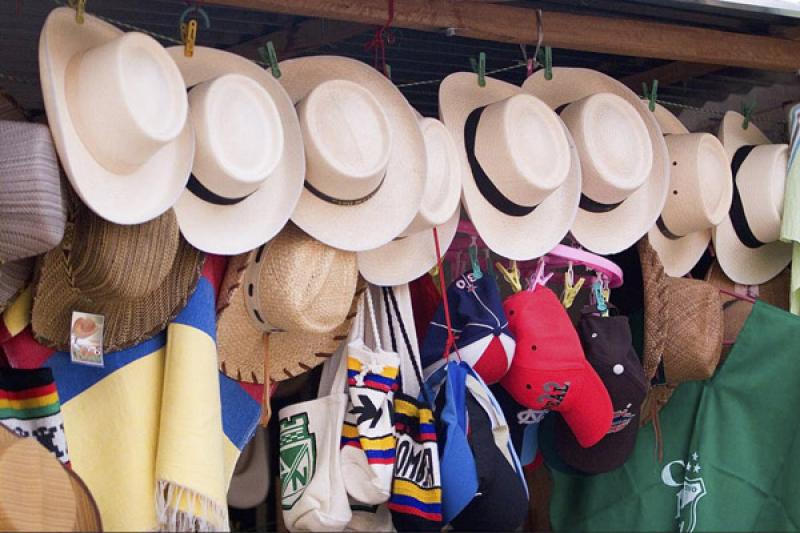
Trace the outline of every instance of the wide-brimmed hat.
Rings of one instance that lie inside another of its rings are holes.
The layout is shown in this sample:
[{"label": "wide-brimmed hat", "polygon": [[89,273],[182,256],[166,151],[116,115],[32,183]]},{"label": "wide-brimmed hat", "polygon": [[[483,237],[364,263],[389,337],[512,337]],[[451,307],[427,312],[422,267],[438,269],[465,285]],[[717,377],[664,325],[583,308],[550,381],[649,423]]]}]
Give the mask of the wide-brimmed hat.
[{"label": "wide-brimmed hat", "polygon": [[522,86],[522,90],[540,98],[560,114],[572,134],[580,154],[583,180],[580,208],[572,228],[573,236],[587,249],[600,254],[617,253],[631,246],[654,226],[665,204],[670,178],[667,148],[655,117],[637,95],[620,82],[604,74],[590,69],[557,67],[552,70],[552,80],[546,80],[542,69],[529,77]]},{"label": "wide-brimmed hat", "polygon": [[448,249],[456,234],[460,214],[461,180],[461,168],[458,152],[450,134],[441,122],[432,118],[419,118],[425,142],[428,172],[424,192],[417,216],[401,235],[377,249],[358,253],[358,265],[362,276],[371,283],[383,286],[395,286],[410,282],[424,274],[435,265],[437,260],[435,244],[432,229],[436,226],[442,254]]},{"label": "wide-brimmed hat", "polygon": [[31,323],[34,336],[41,343],[56,350],[67,351],[69,344],[72,311],[104,315],[103,348],[105,352],[117,351],[137,344],[163,330],[184,306],[199,280],[204,256],[181,238],[174,212],[170,210],[154,220],[139,225],[118,225],[102,219],[77,201],[62,243],[43,257],[35,283]]},{"label": "wide-brimmed hat", "polygon": [[518,86],[487,77],[485,86],[479,86],[476,74],[461,72],[448,75],[441,84],[439,92],[440,116],[452,135],[460,152],[463,181],[463,202],[473,224],[487,246],[497,254],[514,260],[525,260],[544,255],[557,245],[570,229],[576,215],[581,185],[581,168],[572,138],[558,116],[540,100],[523,92]]},{"label": "wide-brimmed hat", "polygon": [[305,185],[292,218],[293,222],[314,238],[333,247],[350,251],[365,251],[386,244],[406,229],[418,212],[427,176],[425,146],[415,113],[401,93],[385,76],[364,63],[344,57],[315,56],[287,60],[280,63],[281,82],[296,105],[305,145],[306,159]]},{"label": "wide-brimmed hat", "polygon": [[[268,376],[272,381],[281,381],[302,373],[325,361],[347,335],[358,278],[355,253],[338,250],[314,239],[291,223],[271,241],[258,249],[231,259],[220,291],[217,331],[220,367],[224,374],[241,381],[264,383]],[[268,351],[269,367],[265,372],[265,357]]]},{"label": "wide-brimmed hat", "polygon": [[50,12],[42,29],[39,46],[39,64],[44,104],[60,160],[71,183],[85,204],[105,219],[120,224],[135,224],[153,219],[172,207],[185,187],[191,169],[194,147],[194,137],[187,119],[187,97],[181,74],[165,49],[153,38],[138,32],[126,33],[95,17],[86,15],[83,24],[75,24],[75,10],[63,6]]},{"label": "wide-brimmed hat", "polygon": [[643,405],[641,419],[642,423],[648,421],[667,402],[675,387],[684,382],[705,380],[712,376],[719,362],[722,344],[723,320],[719,290],[705,281],[667,276],[658,255],[645,237],[638,243],[643,279],[644,301],[644,349],[642,363],[646,377],[652,386]]},{"label": "wide-brimmed hat", "polygon": [[658,253],[667,275],[676,277],[685,275],[695,266],[706,250],[711,240],[712,228],[720,223],[728,212],[731,203],[733,186],[730,168],[725,150],[719,140],[709,133],[690,133],[677,117],[661,105],[656,104],[655,115],[664,135],[671,161],[670,191],[660,217],[648,234],[649,242]]},{"label": "wide-brimmed hat", "polygon": [[195,132],[196,144],[192,175],[175,208],[182,234],[193,246],[210,253],[232,255],[249,251],[263,244],[276,235],[289,219],[299,199],[305,174],[305,160],[302,135],[293,103],[282,86],[268,71],[241,56],[213,48],[196,47],[191,58],[185,57],[183,45],[167,49],[179,68],[189,91],[189,116]]},{"label": "wide-brimmed hat", "polygon": [[95,500],[84,482],[70,469],[63,466],[58,459],[33,437],[20,437],[0,423],[0,476],[4,481],[0,486],[0,531],[80,531],[95,532],[102,531],[102,523]]},{"label": "wide-brimmed hat", "polygon": [[772,278],[787,266],[791,260],[792,245],[779,240],[782,220],[788,159],[788,146],[784,144],[771,144],[767,137],[751,122],[746,130],[743,126],[744,116],[730,110],[724,116],[719,135],[730,161],[733,177],[733,198],[728,215],[716,228],[713,235],[714,247],[719,264],[730,279],[737,283],[752,285],[760,284]]}]

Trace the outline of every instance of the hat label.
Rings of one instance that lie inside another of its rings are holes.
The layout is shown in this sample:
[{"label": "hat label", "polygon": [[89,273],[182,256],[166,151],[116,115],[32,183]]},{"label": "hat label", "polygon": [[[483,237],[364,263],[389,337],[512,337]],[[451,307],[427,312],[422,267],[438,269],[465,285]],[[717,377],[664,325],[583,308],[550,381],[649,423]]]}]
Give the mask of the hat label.
[{"label": "hat label", "polygon": [[607,434],[617,433],[627,427],[628,425],[635,416],[635,414],[629,411],[631,404],[629,403],[624,409],[615,411],[613,417],[611,426]]},{"label": "hat label", "polygon": [[70,347],[71,361],[74,363],[100,367],[104,367],[103,340],[104,316],[95,314],[73,311],[71,320],[70,339]]},{"label": "hat label", "polygon": [[557,382],[546,382],[543,386],[543,393],[538,396],[536,401],[540,404],[544,404],[544,409],[549,410],[557,409],[563,401],[570,387],[570,382],[568,381],[562,384]]},{"label": "hat label", "polygon": [[544,418],[544,416],[550,411],[546,410],[525,409],[516,413],[518,425],[528,425],[539,424]]}]

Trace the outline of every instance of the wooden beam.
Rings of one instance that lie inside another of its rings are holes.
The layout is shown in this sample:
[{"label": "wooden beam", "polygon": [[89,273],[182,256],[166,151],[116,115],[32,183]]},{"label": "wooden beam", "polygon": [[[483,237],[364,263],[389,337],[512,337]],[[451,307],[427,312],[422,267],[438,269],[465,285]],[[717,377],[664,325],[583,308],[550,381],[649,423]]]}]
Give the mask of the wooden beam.
[{"label": "wooden beam", "polygon": [[[800,68],[800,43],[775,37],[766,37],[638,20],[581,15],[549,11],[544,14],[544,43],[552,47],[594,52],[780,71],[792,71]],[[532,43],[536,41],[536,12],[532,9],[474,1],[426,0],[396,0],[393,26],[426,31],[441,31],[446,28],[455,28],[458,36],[511,43]],[[372,25],[383,24],[387,18],[387,1],[382,0],[208,0],[208,3],[281,13],[348,21]]]},{"label": "wooden beam", "polygon": [[657,79],[660,87],[671,85],[686,80],[722,70],[725,66],[702,63],[693,63],[689,62],[675,61],[648,70],[640,73],[634,74],[624,77],[621,81],[630,88],[638,93],[641,89],[641,85],[643,82],[648,84]]}]

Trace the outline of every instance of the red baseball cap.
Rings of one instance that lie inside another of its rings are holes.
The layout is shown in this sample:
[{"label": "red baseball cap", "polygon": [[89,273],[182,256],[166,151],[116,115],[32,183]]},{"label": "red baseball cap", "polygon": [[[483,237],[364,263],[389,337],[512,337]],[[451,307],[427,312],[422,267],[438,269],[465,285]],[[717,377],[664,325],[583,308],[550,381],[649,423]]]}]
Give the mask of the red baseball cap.
[{"label": "red baseball cap", "polygon": [[507,298],[503,305],[509,321],[509,327],[516,340],[516,348],[511,367],[500,383],[519,403],[535,410],[547,409],[560,412],[582,447],[590,447],[600,441],[610,429],[613,416],[613,407],[604,383],[586,359],[577,333],[559,299],[551,290],[545,287],[538,287],[532,291],[522,291]]}]

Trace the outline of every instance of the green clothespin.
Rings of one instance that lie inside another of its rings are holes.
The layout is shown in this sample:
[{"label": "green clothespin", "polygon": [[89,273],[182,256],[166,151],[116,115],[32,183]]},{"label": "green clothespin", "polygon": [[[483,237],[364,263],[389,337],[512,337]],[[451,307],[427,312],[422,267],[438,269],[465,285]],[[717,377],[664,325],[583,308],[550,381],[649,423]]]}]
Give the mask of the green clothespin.
[{"label": "green clothespin", "polygon": [[477,238],[473,235],[472,241],[468,249],[472,270],[473,278],[476,280],[481,279],[483,275],[478,257]]},{"label": "green clothespin", "polygon": [[643,97],[648,101],[648,106],[650,111],[654,113],[656,104],[658,87],[659,83],[657,79],[652,81],[652,89],[648,89],[647,83],[642,82]]},{"label": "green clothespin", "polygon": [[546,80],[552,80],[553,76],[552,71],[552,47],[546,46],[540,51],[539,56],[543,56],[543,60],[537,57],[537,61],[541,64],[543,64],[545,73],[544,76]]},{"label": "green clothespin", "polygon": [[754,110],[755,110],[757,103],[754,99],[752,102],[748,103],[742,102],[741,107],[741,112],[744,117],[742,128],[746,130],[749,126],[750,121]]},{"label": "green clothespin", "polygon": [[259,48],[258,51],[261,58],[264,63],[268,64],[271,70],[272,74],[276,79],[281,77],[281,73],[278,62],[276,51],[272,41],[268,41],[265,46]]},{"label": "green clothespin", "polygon": [[478,76],[478,85],[481,87],[485,87],[486,83],[485,79],[486,67],[486,56],[485,52],[480,52],[479,57],[477,61],[474,57],[470,57],[470,62],[473,70]]}]

